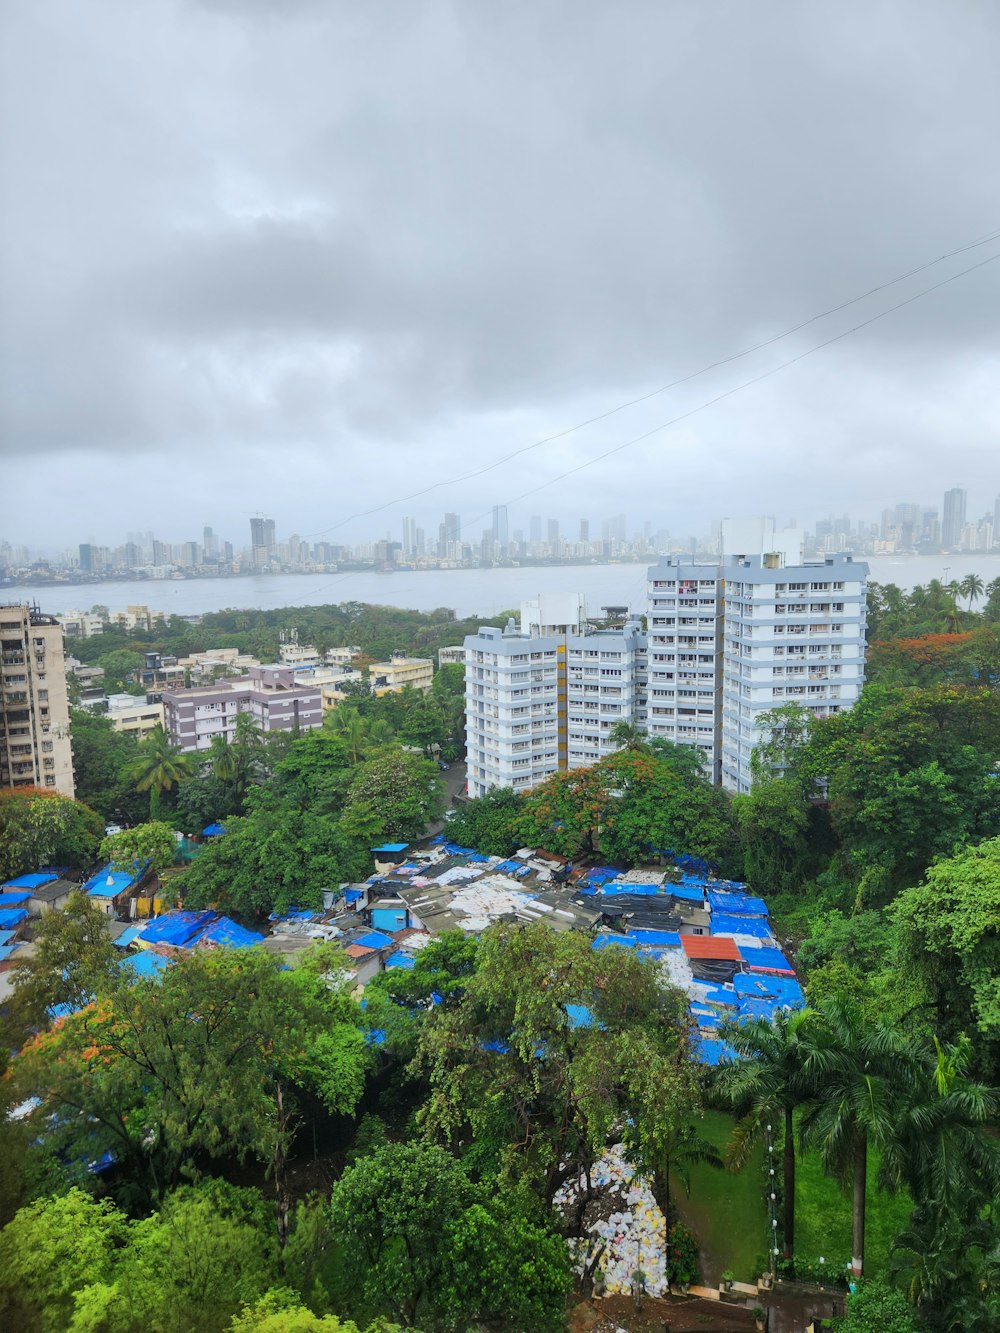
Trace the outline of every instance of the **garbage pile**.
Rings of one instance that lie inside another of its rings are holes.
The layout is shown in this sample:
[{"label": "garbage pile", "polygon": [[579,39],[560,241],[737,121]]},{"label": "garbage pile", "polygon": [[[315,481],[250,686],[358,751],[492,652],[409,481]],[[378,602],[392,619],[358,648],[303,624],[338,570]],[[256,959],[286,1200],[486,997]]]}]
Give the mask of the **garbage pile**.
[{"label": "garbage pile", "polygon": [[[666,1222],[647,1181],[625,1157],[622,1144],[612,1146],[592,1168],[591,1179],[595,1197],[588,1205],[584,1218],[584,1239],[575,1242],[573,1255],[576,1271],[582,1274],[600,1250],[604,1250],[596,1266],[603,1270],[607,1295],[628,1295],[632,1289],[633,1274],[641,1269],[646,1292],[653,1296],[662,1296],[668,1289],[666,1265]],[[571,1209],[586,1186],[585,1177],[565,1183],[556,1196],[553,1204],[560,1210]]]}]

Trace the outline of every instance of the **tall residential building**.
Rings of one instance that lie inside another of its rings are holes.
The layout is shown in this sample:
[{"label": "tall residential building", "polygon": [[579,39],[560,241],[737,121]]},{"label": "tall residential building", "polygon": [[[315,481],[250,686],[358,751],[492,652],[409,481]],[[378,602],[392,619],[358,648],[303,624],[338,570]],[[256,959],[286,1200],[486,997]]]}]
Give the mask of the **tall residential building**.
[{"label": "tall residential building", "polygon": [[532,515],[529,520],[529,542],[533,545],[540,545],[542,541],[542,518],[538,515]]},{"label": "tall residential building", "polygon": [[648,572],[647,612],[648,624],[648,675],[646,729],[650,736],[697,747],[703,756],[705,773],[719,782],[721,726],[722,580],[721,567],[665,557]]},{"label": "tall residential building", "polygon": [[59,621],[26,605],[0,605],[0,786],[31,786],[54,790],[73,798],[74,786],[63,634]]},{"label": "tall residential building", "polygon": [[414,518],[404,516],[402,522],[402,545],[403,553],[406,558],[412,558],[416,553],[416,523]]},{"label": "tall residential building", "polygon": [[522,607],[521,627],[485,628],[465,639],[469,792],[476,796],[495,786],[533,787],[555,772],[591,764],[611,751],[610,734],[617,721],[628,721],[653,736],[699,749],[709,779],[735,793],[750,789],[750,757],[762,738],[761,713],[795,702],[819,718],[849,708],[858,698],[864,679],[867,565],[842,552],[803,562],[801,532],[778,532],[770,520],[723,524],[723,559],[708,564],[667,557],[648,570],[647,633],[631,618],[619,630],[587,631],[582,599],[541,598]]},{"label": "tall residential building", "polygon": [[786,563],[781,551],[767,554],[729,558],[723,566],[723,666],[721,686],[721,786],[733,792],[748,792],[752,781],[750,757],[762,738],[760,715],[790,702],[803,707],[814,717],[825,717],[854,706],[864,682],[867,565],[845,554],[834,554],[818,562]]},{"label": "tall residential building", "polygon": [[547,542],[550,547],[554,549],[558,547],[559,543],[559,520],[550,518],[547,522]]},{"label": "tall residential building", "polygon": [[589,767],[618,748],[610,741],[611,733],[617,724],[645,717],[647,681],[647,637],[638,618],[630,617],[622,629],[603,629],[568,636],[566,647],[566,768]]},{"label": "tall residential building", "polygon": [[945,493],[944,500],[941,533],[942,546],[946,549],[957,549],[961,544],[966,517],[967,492],[961,488],[953,488]]}]

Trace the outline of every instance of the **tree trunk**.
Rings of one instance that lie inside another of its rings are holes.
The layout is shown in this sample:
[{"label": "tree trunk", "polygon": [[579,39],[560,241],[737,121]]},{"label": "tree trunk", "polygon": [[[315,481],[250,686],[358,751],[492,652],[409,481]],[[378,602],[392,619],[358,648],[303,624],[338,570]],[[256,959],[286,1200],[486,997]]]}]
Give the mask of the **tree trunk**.
[{"label": "tree trunk", "polygon": [[276,1201],[276,1220],[279,1249],[283,1251],[287,1242],[289,1231],[290,1200],[286,1170],[287,1162],[286,1152],[287,1148],[291,1115],[286,1112],[282,1085],[279,1080],[276,1086],[277,1123],[274,1144],[273,1167]]},{"label": "tree trunk", "polygon": [[784,1108],[783,1211],[784,1259],[791,1260],[794,1253],[795,1179],[795,1158],[793,1108],[789,1105]]},{"label": "tree trunk", "polygon": [[853,1181],[852,1236],[852,1273],[855,1278],[862,1276],[864,1258],[867,1149],[867,1136],[861,1133],[854,1151]]}]

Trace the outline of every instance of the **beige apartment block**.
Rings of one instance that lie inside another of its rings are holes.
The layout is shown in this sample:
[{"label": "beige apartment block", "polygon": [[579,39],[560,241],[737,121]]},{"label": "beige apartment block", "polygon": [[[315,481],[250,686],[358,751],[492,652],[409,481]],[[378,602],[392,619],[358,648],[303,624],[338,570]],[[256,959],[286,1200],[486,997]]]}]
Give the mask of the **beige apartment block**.
[{"label": "beige apartment block", "polygon": [[34,786],[74,797],[74,790],[63,630],[57,619],[24,604],[0,606],[0,786],[26,787]]},{"label": "beige apartment block", "polygon": [[144,696],[116,695],[109,697],[107,716],[115,731],[134,735],[140,740],[145,739],[157,726],[164,727],[164,708],[162,702],[154,703],[147,703]]},{"label": "beige apartment block", "polygon": [[373,663],[370,668],[370,687],[373,694],[380,695],[391,692],[401,691],[408,685],[415,689],[426,691],[430,689],[433,682],[434,664],[432,659],[410,658],[404,652],[394,653],[389,661]]}]

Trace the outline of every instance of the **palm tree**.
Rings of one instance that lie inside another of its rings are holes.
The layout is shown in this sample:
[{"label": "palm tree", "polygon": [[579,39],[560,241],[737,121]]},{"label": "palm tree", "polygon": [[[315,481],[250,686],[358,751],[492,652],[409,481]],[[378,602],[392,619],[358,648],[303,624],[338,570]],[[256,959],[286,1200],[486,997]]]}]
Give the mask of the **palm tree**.
[{"label": "palm tree", "polygon": [[984,583],[981,577],[973,572],[963,578],[959,586],[960,593],[968,598],[967,610],[971,612],[972,601],[978,601],[984,591]]},{"label": "palm tree", "polygon": [[212,738],[208,754],[211,773],[222,782],[231,782],[236,778],[237,762],[232,748],[225,737],[221,735],[217,735]]},{"label": "palm tree", "polygon": [[653,1195],[666,1220],[668,1229],[672,1222],[671,1175],[678,1180],[688,1198],[691,1193],[691,1167],[702,1164],[722,1169],[724,1163],[714,1144],[699,1133],[696,1125],[689,1123],[679,1125],[664,1125],[657,1137],[651,1160],[649,1151],[640,1159],[637,1153],[633,1160],[651,1170],[650,1178]]},{"label": "palm tree", "polygon": [[723,1099],[740,1117],[729,1145],[728,1162],[732,1169],[739,1169],[747,1160],[754,1145],[779,1117],[783,1122],[783,1230],[784,1258],[791,1259],[794,1249],[795,1193],[795,1157],[794,1112],[811,1093],[805,1070],[811,1011],[779,1011],[772,1020],[757,1018],[745,1021],[729,1020],[720,1026],[720,1035],[742,1059],[720,1066],[717,1087]]},{"label": "palm tree", "polygon": [[150,818],[155,821],[161,813],[162,795],[194,772],[194,762],[192,757],[184,753],[177,747],[172,746],[162,726],[157,725],[139,745],[137,757],[131,769],[131,776],[137,791],[150,791]]},{"label": "palm tree", "polygon": [[803,1070],[813,1092],[802,1117],[802,1138],[819,1146],[825,1170],[852,1188],[852,1268],[856,1277],[863,1273],[868,1147],[878,1147],[883,1153],[878,1186],[891,1193],[901,1184],[899,1152],[895,1151],[899,1108],[916,1081],[918,1067],[907,1041],[899,1031],[865,1016],[856,1002],[844,995],[833,995],[819,1006],[809,1027]]},{"label": "palm tree", "polygon": [[972,1059],[972,1043],[964,1036],[957,1043],[943,1046],[934,1038],[934,1058],[924,1058],[922,1074],[911,1090],[913,1095],[901,1109],[896,1134],[888,1149],[894,1167],[916,1201],[968,1219],[986,1199],[1000,1197],[1000,1144],[983,1130],[1000,1115],[1000,1091],[972,1080],[968,1075]]},{"label": "palm tree", "polygon": [[366,731],[365,719],[354,708],[341,703],[328,715],[327,722],[335,733],[343,739],[350,755],[352,763],[358,763],[362,756]]},{"label": "palm tree", "polygon": [[609,740],[616,750],[627,750],[633,752],[648,752],[648,739],[644,731],[639,727],[626,721],[619,721],[610,729]]}]

